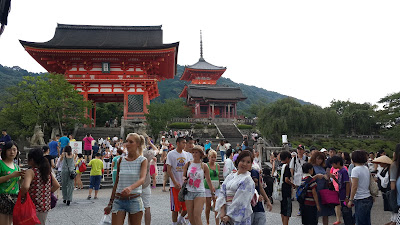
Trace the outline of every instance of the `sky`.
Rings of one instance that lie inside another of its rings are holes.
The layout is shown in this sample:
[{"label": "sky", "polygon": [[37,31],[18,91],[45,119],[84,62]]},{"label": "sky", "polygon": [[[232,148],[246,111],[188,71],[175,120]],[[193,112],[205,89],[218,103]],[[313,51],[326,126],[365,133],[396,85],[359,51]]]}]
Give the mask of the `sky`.
[{"label": "sky", "polygon": [[144,1],[118,0],[107,1],[101,0],[12,0],[11,11],[8,18],[8,25],[0,39],[0,64],[11,67],[18,66],[31,72],[47,72],[23,49],[18,40],[37,42],[46,42],[53,37],[57,24],[144,26],[149,25],[162,25],[164,43],[180,42],[178,57],[178,65],[191,65],[197,62],[200,54],[199,39],[200,29],[203,33],[204,58],[211,64],[228,67],[223,76],[236,82],[255,86],[307,101],[322,107],[329,107],[331,100],[339,100],[374,104],[387,95],[400,91],[400,63],[400,1],[356,1],[324,1],[318,0],[300,1],[296,0],[228,1],[223,0],[181,1],[162,1],[148,0]]}]

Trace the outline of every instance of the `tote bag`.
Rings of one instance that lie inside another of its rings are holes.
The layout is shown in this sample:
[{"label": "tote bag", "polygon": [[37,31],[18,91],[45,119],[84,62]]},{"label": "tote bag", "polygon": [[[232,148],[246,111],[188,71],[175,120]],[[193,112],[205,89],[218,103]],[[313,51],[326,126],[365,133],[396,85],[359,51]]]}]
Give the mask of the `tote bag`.
[{"label": "tote bag", "polygon": [[327,189],[323,189],[319,191],[321,198],[321,203],[325,205],[333,205],[335,206],[340,204],[339,200],[339,196],[338,192],[331,190]]},{"label": "tote bag", "polygon": [[272,196],[274,200],[278,201],[282,201],[282,188],[283,178],[283,174],[285,170],[286,164],[284,164],[281,171],[284,171],[281,174],[279,182],[276,179],[273,186],[273,192]]},{"label": "tote bag", "polygon": [[13,211],[13,224],[16,225],[31,225],[40,224],[40,222],[36,214],[36,208],[28,192],[26,195],[26,199],[24,203],[21,202],[21,191],[18,195],[18,198]]}]

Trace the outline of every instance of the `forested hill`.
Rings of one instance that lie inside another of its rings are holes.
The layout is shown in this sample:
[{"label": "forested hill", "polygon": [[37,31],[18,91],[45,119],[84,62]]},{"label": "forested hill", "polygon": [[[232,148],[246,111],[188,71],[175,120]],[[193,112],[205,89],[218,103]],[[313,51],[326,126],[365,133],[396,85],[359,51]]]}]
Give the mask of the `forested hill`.
[{"label": "forested hill", "polygon": [[[245,110],[249,108],[253,104],[258,104],[261,102],[267,103],[276,101],[276,100],[289,97],[276,92],[265,90],[265,89],[240,83],[236,83],[230,79],[222,77],[217,81],[217,85],[224,85],[234,87],[240,87],[243,93],[247,98],[246,100],[238,104],[238,110]],[[184,70],[184,66],[178,65],[177,74],[174,79],[164,80],[159,83],[159,89],[160,95],[157,99],[157,101],[163,101],[164,99],[177,97],[181,92],[186,84],[190,82],[180,80],[181,75],[182,75]],[[302,100],[297,100],[302,104],[311,104]]]},{"label": "forested hill", "polygon": [[[246,97],[247,95],[247,100],[240,102],[238,106],[238,110],[245,111],[253,104],[258,104],[261,102],[267,103],[276,101],[276,100],[288,97],[284,95],[253,86],[246,85],[241,83],[237,83],[227,78],[221,77],[216,84],[221,85],[225,85],[233,87],[240,87]],[[159,82],[159,90],[160,96],[154,100],[157,101],[162,101],[169,98],[177,98],[185,86],[188,82],[179,80],[184,70],[183,66],[178,65],[177,74],[174,79],[164,80]],[[5,93],[7,87],[14,85],[21,81],[23,76],[37,76],[41,74],[37,73],[32,73],[27,71],[23,69],[18,66],[11,67],[7,67],[0,65],[0,78],[2,82],[2,85],[0,85],[0,93],[3,94]],[[297,100],[302,104],[309,104],[301,100]]]}]

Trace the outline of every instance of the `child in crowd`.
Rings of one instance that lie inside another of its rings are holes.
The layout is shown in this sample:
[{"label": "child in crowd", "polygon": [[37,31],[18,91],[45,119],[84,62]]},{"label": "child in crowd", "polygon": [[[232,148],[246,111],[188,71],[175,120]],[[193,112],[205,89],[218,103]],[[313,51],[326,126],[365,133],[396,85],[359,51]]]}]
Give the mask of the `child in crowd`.
[{"label": "child in crowd", "polygon": [[316,190],[317,185],[315,179],[310,175],[314,173],[313,169],[313,165],[309,163],[305,163],[302,167],[303,173],[303,177],[302,181],[301,186],[305,186],[308,185],[308,186],[307,190],[303,190],[307,192],[306,193],[304,201],[301,205],[301,209],[302,223],[304,225],[318,225],[318,221],[317,212],[321,210],[320,209],[318,198],[318,196]]},{"label": "child in crowd", "polygon": [[73,190],[82,189],[83,189],[83,184],[81,178],[82,174],[83,173],[79,171],[80,166],[84,163],[85,163],[84,159],[83,158],[83,154],[77,154],[78,158],[78,159],[75,164],[76,170],[77,175],[75,179],[75,189]]},{"label": "child in crowd", "polygon": [[98,191],[100,187],[100,185],[102,174],[103,166],[103,162],[101,159],[101,155],[102,154],[98,153],[95,155],[95,159],[91,160],[87,166],[90,167],[92,167],[90,173],[90,179],[89,194],[87,198],[89,201],[91,198],[91,194],[93,189],[95,189],[95,195],[94,199],[97,199]]},{"label": "child in crowd", "polygon": [[287,151],[283,151],[280,153],[280,157],[282,164],[283,162],[281,174],[283,180],[281,189],[282,191],[281,210],[280,215],[281,213],[282,224],[284,225],[288,225],[289,223],[289,218],[291,217],[292,211],[292,202],[291,198],[292,194],[292,189],[296,186],[292,183],[291,178],[291,173],[289,167],[289,163],[291,159],[291,153]]},{"label": "child in crowd", "polygon": [[335,176],[336,175],[331,174],[331,177],[337,181],[338,185],[339,194],[339,198],[341,205],[341,210],[344,222],[345,225],[353,225],[355,222],[352,215],[352,209],[347,207],[347,203],[349,199],[350,193],[351,192],[350,185],[349,175],[347,170],[344,166],[343,160],[342,157],[337,156],[333,156],[330,160],[332,167],[338,170],[337,173],[337,180]]},{"label": "child in crowd", "polygon": [[110,174],[111,162],[112,158],[112,154],[109,148],[107,146],[103,156],[104,165],[103,167],[106,171],[107,178]]},{"label": "child in crowd", "polygon": [[154,156],[150,162],[150,176],[152,177],[153,185],[152,183],[152,188],[156,188],[156,184],[157,168],[157,158],[155,157]]}]

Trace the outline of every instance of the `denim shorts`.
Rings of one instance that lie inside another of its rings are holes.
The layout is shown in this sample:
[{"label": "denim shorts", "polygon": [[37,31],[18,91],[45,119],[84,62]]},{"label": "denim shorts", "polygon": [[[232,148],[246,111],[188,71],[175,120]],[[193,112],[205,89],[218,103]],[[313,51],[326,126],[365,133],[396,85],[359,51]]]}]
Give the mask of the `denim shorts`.
[{"label": "denim shorts", "polygon": [[94,176],[90,176],[90,185],[89,187],[90,189],[99,190],[100,186],[100,182],[102,177],[101,175],[98,175]]},{"label": "denim shorts", "polygon": [[185,196],[185,200],[193,200],[198,197],[203,197],[207,196],[205,194],[205,192],[194,192],[188,191],[188,192]]},{"label": "denim shorts", "polygon": [[118,211],[122,211],[126,212],[130,214],[135,214],[141,211],[144,211],[144,205],[141,197],[138,197],[133,199],[127,200],[115,199],[112,206],[112,213],[117,213]]}]

